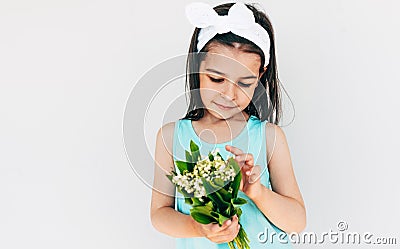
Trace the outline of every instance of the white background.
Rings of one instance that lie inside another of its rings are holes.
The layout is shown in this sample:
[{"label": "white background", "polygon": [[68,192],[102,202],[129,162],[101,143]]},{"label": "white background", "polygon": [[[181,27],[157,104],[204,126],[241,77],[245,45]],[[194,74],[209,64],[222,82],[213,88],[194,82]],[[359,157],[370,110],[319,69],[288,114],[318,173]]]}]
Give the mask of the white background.
[{"label": "white background", "polygon": [[[122,0],[106,1],[3,1],[0,6],[0,248],[115,248],[173,248],[174,240],[156,231],[151,225],[149,215],[150,191],[133,172],[124,152],[122,125],[125,104],[134,85],[145,72],[163,60],[187,52],[192,29],[184,15],[185,1],[144,1],[138,2]],[[400,146],[399,119],[398,115],[400,82],[398,63],[400,52],[399,15],[400,3],[394,0],[276,1],[261,2],[275,27],[279,76],[295,107],[295,121],[283,128],[286,133],[298,182],[306,203],[308,222],[305,231],[324,232],[337,229],[336,224],[342,220],[348,222],[350,232],[370,232],[378,236],[400,238],[398,230],[399,212],[398,150]],[[340,248],[343,246],[326,243],[323,248]],[[295,248],[313,248],[312,244]],[[356,248],[376,248],[362,245]],[[154,132],[158,125],[149,129]],[[155,141],[148,141],[152,147]]]}]

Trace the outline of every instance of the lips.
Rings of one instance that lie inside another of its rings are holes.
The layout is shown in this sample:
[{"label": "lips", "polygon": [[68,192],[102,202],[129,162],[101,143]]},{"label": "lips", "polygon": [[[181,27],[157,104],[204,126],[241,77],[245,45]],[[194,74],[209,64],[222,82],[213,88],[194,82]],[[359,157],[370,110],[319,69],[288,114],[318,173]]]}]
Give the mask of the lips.
[{"label": "lips", "polygon": [[234,106],[228,106],[216,103],[217,102],[214,102],[220,109],[227,110],[234,108],[236,107]]}]

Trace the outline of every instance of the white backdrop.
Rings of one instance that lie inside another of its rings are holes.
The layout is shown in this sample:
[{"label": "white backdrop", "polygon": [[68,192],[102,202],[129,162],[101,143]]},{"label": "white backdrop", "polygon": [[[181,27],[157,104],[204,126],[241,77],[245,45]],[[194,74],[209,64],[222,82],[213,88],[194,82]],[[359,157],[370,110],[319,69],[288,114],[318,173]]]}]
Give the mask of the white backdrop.
[{"label": "white backdrop", "polygon": [[[175,240],[158,232],[151,226],[149,214],[151,192],[133,172],[124,151],[122,126],[125,104],[134,85],[151,67],[169,58],[187,52],[192,29],[184,15],[184,7],[187,1],[45,1],[3,1],[0,6],[0,248],[97,248],[173,248]],[[279,76],[295,107],[295,119],[290,125],[283,127],[287,137],[298,182],[306,204],[308,221],[305,231],[324,232],[334,229],[339,221],[346,221],[350,232],[370,232],[382,237],[396,237],[399,245],[400,239],[398,228],[400,203],[397,191],[400,187],[398,179],[399,165],[397,156],[400,140],[398,109],[400,102],[398,95],[400,80],[398,65],[400,54],[399,15],[400,3],[394,0],[278,1],[261,1],[275,27]],[[155,130],[159,127],[158,123],[148,127],[150,150],[154,149]],[[322,248],[340,248],[344,245],[325,243]],[[304,244],[295,248],[315,248],[311,244]],[[356,248],[376,248],[372,245],[360,245]],[[221,2],[211,1],[212,6]]]}]

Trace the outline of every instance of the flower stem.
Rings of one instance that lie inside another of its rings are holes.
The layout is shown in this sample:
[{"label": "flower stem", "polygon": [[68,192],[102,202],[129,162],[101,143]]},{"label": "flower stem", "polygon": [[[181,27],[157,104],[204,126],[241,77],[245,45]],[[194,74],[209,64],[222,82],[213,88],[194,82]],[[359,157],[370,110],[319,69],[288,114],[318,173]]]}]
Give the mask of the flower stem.
[{"label": "flower stem", "polygon": [[[239,232],[237,236],[236,236],[234,240],[228,243],[230,249],[234,249],[238,248],[239,249],[250,249],[249,243],[250,241],[245,231],[241,226],[239,230]],[[236,247],[235,245],[236,243]]]}]

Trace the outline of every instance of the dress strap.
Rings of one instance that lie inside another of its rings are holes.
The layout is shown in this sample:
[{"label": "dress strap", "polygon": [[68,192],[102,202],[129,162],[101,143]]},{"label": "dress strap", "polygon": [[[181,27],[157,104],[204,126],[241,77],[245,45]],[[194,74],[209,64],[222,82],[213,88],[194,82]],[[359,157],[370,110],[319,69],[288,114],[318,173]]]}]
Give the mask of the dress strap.
[{"label": "dress strap", "polygon": [[265,164],[265,168],[266,172],[264,172],[266,175],[267,176],[264,182],[265,186],[269,188],[270,189],[272,189],[269,172],[269,161],[271,157],[271,155],[269,159],[268,157],[267,150],[267,141],[266,130],[268,121],[267,120],[263,120],[265,121],[262,121],[260,126],[261,132],[260,130],[261,136],[261,149],[263,153],[260,154],[264,155],[263,160]]},{"label": "dress strap", "polygon": [[178,135],[179,131],[180,119],[179,119],[175,121],[174,129],[173,140],[173,146],[172,150],[173,158],[174,161],[178,159],[176,159],[177,145],[179,137]]}]

